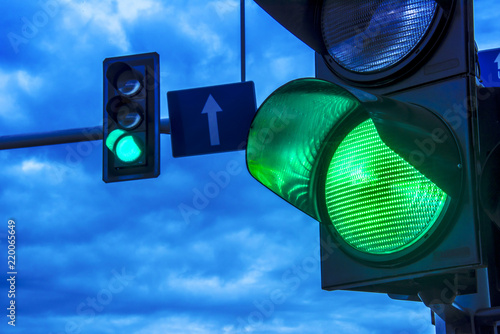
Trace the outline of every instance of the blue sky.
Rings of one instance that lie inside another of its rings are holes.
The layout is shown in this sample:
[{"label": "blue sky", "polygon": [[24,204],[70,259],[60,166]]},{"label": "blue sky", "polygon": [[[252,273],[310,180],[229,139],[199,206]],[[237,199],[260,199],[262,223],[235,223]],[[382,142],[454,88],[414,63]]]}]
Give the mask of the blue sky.
[{"label": "blue sky", "polygon": [[[281,200],[249,176],[245,166],[244,153],[238,152],[174,159],[171,154],[170,136],[161,135],[161,176],[156,179],[106,184],[101,180],[102,141],[0,151],[0,244],[2,264],[0,291],[0,333],[36,334],[87,333],[97,334],[216,333],[352,333],[433,334],[429,309],[418,303],[393,301],[385,295],[339,291],[329,292],[321,290],[318,254],[318,223]],[[161,117],[168,117],[166,91],[238,82],[240,78],[239,57],[239,0],[107,1],[42,0],[38,1],[4,1],[0,6],[3,16],[0,26],[0,135],[9,135],[102,125],[102,61],[108,57],[155,51],[160,54],[161,82]],[[276,88],[292,79],[314,76],[313,52],[276,23],[252,1],[247,1],[247,79],[255,82],[258,105]],[[500,48],[500,5],[494,0],[481,0],[476,4],[476,39],[480,49]],[[14,218],[17,228],[16,328],[7,325],[7,221]],[[213,182],[213,176],[227,171],[230,165],[234,173],[228,181],[198,214],[185,219],[178,207],[192,204],[196,193]],[[279,296],[280,303],[272,303]]]}]

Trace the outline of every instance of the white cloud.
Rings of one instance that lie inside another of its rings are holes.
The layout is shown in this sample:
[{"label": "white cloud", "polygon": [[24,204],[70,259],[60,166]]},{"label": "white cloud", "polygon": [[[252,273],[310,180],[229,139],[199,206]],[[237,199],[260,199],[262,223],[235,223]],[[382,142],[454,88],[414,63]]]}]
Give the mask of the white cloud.
[{"label": "white cloud", "polygon": [[25,118],[25,112],[21,110],[21,108],[18,102],[19,99],[26,99],[25,93],[32,97],[38,93],[43,85],[44,80],[39,76],[33,75],[23,70],[19,70],[10,72],[0,70],[0,116],[10,121],[22,122]]},{"label": "white cloud", "polygon": [[215,7],[214,8],[220,18],[226,15],[232,15],[239,10],[239,5],[238,1],[234,0],[216,0],[218,1],[213,1],[209,3],[209,6]]},{"label": "white cloud", "polygon": [[117,4],[117,16],[129,22],[133,22],[140,18],[140,19],[144,19],[145,17],[158,14],[161,10],[162,6],[161,3],[153,0],[143,0],[139,1],[135,0],[120,0]]},{"label": "white cloud", "polygon": [[21,166],[21,170],[26,173],[33,172],[37,172],[44,168],[48,167],[46,164],[39,162],[33,159],[25,161],[23,161]]},{"label": "white cloud", "polygon": [[152,16],[161,15],[165,15],[161,2],[153,0],[147,0],[139,1],[129,0],[109,1],[94,1],[79,3],[70,2],[66,3],[68,10],[68,14],[64,16],[63,23],[64,28],[76,35],[78,39],[84,43],[89,40],[90,34],[94,34],[98,32],[106,37],[109,43],[118,47],[123,51],[128,51],[130,48],[130,43],[125,30],[126,26],[134,24],[138,20],[145,20]]},{"label": "white cloud", "polygon": [[29,73],[23,70],[14,71],[10,72],[2,72],[0,69],[0,90],[4,93],[11,92],[15,90],[15,88],[20,88],[25,92],[31,94],[35,93],[43,84],[43,79],[39,76],[32,75]]},{"label": "white cloud", "polygon": [[222,49],[222,44],[220,36],[214,31],[210,27],[210,26],[203,22],[198,22],[195,24],[192,16],[188,15],[180,15],[179,19],[180,20],[176,22],[180,31],[186,35],[191,39],[195,40],[199,43],[203,44],[203,47],[200,47],[200,51],[204,53],[209,56],[211,55],[220,53]]},{"label": "white cloud", "polygon": [[32,181],[47,183],[53,185],[62,183],[69,178],[73,178],[78,174],[78,179],[83,180],[84,178],[80,175],[84,172],[75,170],[63,164],[45,161],[35,158],[30,158],[22,161],[18,164],[11,167],[5,171],[17,176],[22,175],[32,179]]},{"label": "white cloud", "polygon": [[169,29],[182,34],[185,38],[189,39],[189,44],[196,45],[200,55],[200,59],[208,60],[213,57],[222,55],[227,59],[232,59],[235,53],[234,50],[239,46],[236,44],[227,44],[227,37],[237,31],[239,37],[239,15],[238,11],[239,7],[238,2],[234,0],[217,0],[200,5],[187,6],[175,9],[175,17],[169,17],[165,20],[169,25]]},{"label": "white cloud", "polygon": [[217,276],[203,276],[199,275],[195,276],[188,276],[182,273],[171,273],[160,288],[162,290],[184,291],[187,294],[193,294],[197,296],[205,296],[214,297],[220,299],[235,299],[242,294],[245,294],[254,289],[256,284],[260,284],[261,273],[258,271],[249,271],[244,273],[241,277],[235,280],[225,280],[224,278]]},{"label": "white cloud", "polygon": [[33,76],[28,73],[24,71],[17,71],[15,74],[18,86],[23,90],[29,94],[32,95],[37,92],[38,92],[41,87],[42,87],[43,81],[40,77],[36,76]]},{"label": "white cloud", "polygon": [[167,317],[163,316],[158,319],[154,319],[151,323],[149,323],[139,330],[134,332],[133,334],[162,334],[166,333],[187,334],[212,334],[221,333],[210,323],[205,321],[201,322],[189,317],[171,316]]}]

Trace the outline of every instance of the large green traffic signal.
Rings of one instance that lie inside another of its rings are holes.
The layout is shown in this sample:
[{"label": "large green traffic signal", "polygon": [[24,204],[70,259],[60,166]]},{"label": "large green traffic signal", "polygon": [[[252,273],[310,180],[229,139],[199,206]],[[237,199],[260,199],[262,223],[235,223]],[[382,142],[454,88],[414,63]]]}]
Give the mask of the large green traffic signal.
[{"label": "large green traffic signal", "polygon": [[[462,158],[452,131],[440,117],[424,108],[341,86],[318,79],[300,79],[291,82],[278,89],[261,105],[250,130],[247,147],[247,162],[250,173],[267,187],[295,206],[331,228],[345,252],[359,258],[379,263],[389,263],[407,258],[413,251],[421,251],[429,239],[429,235],[440,233],[453,212],[459,197],[461,181],[463,177]],[[436,154],[439,158],[423,157],[419,147],[429,143],[439,144]],[[414,142],[393,136],[403,129]],[[418,119],[417,123],[408,123],[407,119]]]},{"label": "large green traffic signal", "polygon": [[144,54],[106,59],[103,64],[104,68],[104,117],[103,178],[104,182],[111,182],[156,177],[160,174],[159,163],[159,114],[159,57],[157,53]]},{"label": "large green traffic signal", "polygon": [[[254,0],[287,29],[316,51],[316,77],[292,81],[273,92],[259,108],[250,129],[247,147],[247,164],[251,175],[282,198],[320,222],[322,266],[322,288],[328,290],[343,289],[387,293],[396,298],[419,300],[432,304],[439,304],[441,292],[450,290],[453,297],[441,302],[448,305],[458,296],[478,292],[479,271],[486,270],[488,279],[496,283],[495,238],[500,237],[499,228],[490,222],[498,220],[498,186],[491,184],[496,181],[498,154],[491,136],[499,119],[485,120],[486,113],[499,105],[495,102],[483,103],[477,77],[477,51],[474,43],[473,2],[465,0]],[[500,293],[490,289],[489,305],[500,305]],[[335,251],[330,247],[329,240],[336,246]],[[478,202],[482,194],[483,206]]]}]

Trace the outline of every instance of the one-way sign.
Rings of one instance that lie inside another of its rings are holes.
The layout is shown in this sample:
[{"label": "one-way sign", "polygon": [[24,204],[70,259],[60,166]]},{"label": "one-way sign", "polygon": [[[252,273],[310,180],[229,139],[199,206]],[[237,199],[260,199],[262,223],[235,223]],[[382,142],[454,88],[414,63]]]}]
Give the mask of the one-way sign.
[{"label": "one-way sign", "polygon": [[174,157],[179,157],[214,153],[232,151],[245,149],[248,132],[256,110],[256,104],[254,82],[247,82],[167,92],[167,94],[171,131],[172,153]]}]

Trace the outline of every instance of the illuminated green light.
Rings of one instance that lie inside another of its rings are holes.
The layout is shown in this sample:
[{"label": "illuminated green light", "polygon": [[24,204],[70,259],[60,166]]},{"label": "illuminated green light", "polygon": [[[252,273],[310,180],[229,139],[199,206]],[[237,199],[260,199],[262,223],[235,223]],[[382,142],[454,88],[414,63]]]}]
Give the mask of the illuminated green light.
[{"label": "illuminated green light", "polygon": [[106,140],[106,146],[113,152],[114,152],[117,158],[124,163],[133,163],[139,160],[143,156],[144,152],[144,145],[140,139],[132,134],[127,134],[127,132],[120,129],[118,129],[111,132],[108,136]]},{"label": "illuminated green light", "polygon": [[125,163],[132,163],[138,160],[142,156],[143,152],[143,146],[139,139],[132,135],[127,135],[121,138],[120,138],[116,146],[116,155],[118,159]]},{"label": "illuminated green light", "polygon": [[380,138],[373,122],[370,118],[358,126],[345,137],[335,152],[328,168],[325,186],[325,196],[327,209],[332,223],[341,238],[351,246],[360,251],[371,254],[390,254],[407,248],[424,237],[429,230],[437,223],[447,201],[447,194],[387,146]]}]

